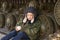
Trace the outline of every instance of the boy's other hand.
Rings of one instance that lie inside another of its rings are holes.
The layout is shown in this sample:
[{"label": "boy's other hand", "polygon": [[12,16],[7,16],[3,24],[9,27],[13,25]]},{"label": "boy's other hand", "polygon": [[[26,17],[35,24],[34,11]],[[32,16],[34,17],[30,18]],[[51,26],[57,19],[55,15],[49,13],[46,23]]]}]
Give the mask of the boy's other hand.
[{"label": "boy's other hand", "polygon": [[16,31],[20,31],[21,30],[21,26],[16,26],[15,29]]}]

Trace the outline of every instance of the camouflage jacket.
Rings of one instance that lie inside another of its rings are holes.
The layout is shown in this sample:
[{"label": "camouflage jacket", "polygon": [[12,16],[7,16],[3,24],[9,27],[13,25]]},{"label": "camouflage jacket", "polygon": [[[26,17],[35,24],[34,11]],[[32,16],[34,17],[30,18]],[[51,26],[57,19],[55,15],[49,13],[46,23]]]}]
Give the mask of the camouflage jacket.
[{"label": "camouflage jacket", "polygon": [[[26,23],[23,27],[24,27],[24,29],[22,28],[23,31],[29,36],[30,40],[40,40],[38,39],[40,35],[39,36],[40,32],[39,33],[40,29],[40,24],[41,24],[39,20],[37,18],[37,21],[31,24]],[[23,23],[22,24],[22,19],[21,19],[17,22],[17,26],[21,26]]]}]

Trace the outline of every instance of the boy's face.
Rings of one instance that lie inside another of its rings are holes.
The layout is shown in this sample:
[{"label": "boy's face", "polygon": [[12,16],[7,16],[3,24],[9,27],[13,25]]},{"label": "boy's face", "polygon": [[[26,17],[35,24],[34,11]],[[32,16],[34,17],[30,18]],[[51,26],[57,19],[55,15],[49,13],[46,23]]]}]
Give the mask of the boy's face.
[{"label": "boy's face", "polygon": [[28,20],[32,20],[34,18],[34,14],[32,13],[27,13],[27,18]]}]

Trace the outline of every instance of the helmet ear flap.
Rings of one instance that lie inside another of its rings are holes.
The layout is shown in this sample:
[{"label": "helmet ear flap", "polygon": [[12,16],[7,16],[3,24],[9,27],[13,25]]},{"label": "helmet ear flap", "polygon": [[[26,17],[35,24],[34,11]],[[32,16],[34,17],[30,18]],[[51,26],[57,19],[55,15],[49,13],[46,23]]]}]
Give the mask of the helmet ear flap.
[{"label": "helmet ear flap", "polygon": [[27,22],[27,18],[26,16],[23,20],[23,23],[26,23]]}]

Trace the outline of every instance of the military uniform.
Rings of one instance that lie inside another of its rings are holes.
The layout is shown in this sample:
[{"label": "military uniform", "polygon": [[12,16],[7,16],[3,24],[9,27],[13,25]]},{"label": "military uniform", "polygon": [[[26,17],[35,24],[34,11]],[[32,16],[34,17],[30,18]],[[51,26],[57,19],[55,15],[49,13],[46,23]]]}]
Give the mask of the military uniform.
[{"label": "military uniform", "polygon": [[41,24],[39,19],[37,18],[35,22],[33,23],[26,22],[22,27],[23,22],[22,24],[22,20],[21,18],[17,24],[17,26],[21,26],[22,28],[23,29],[19,31],[23,31],[29,36],[30,40],[38,40],[38,39],[40,35],[39,36],[40,32],[39,33],[40,29],[40,24]]}]

